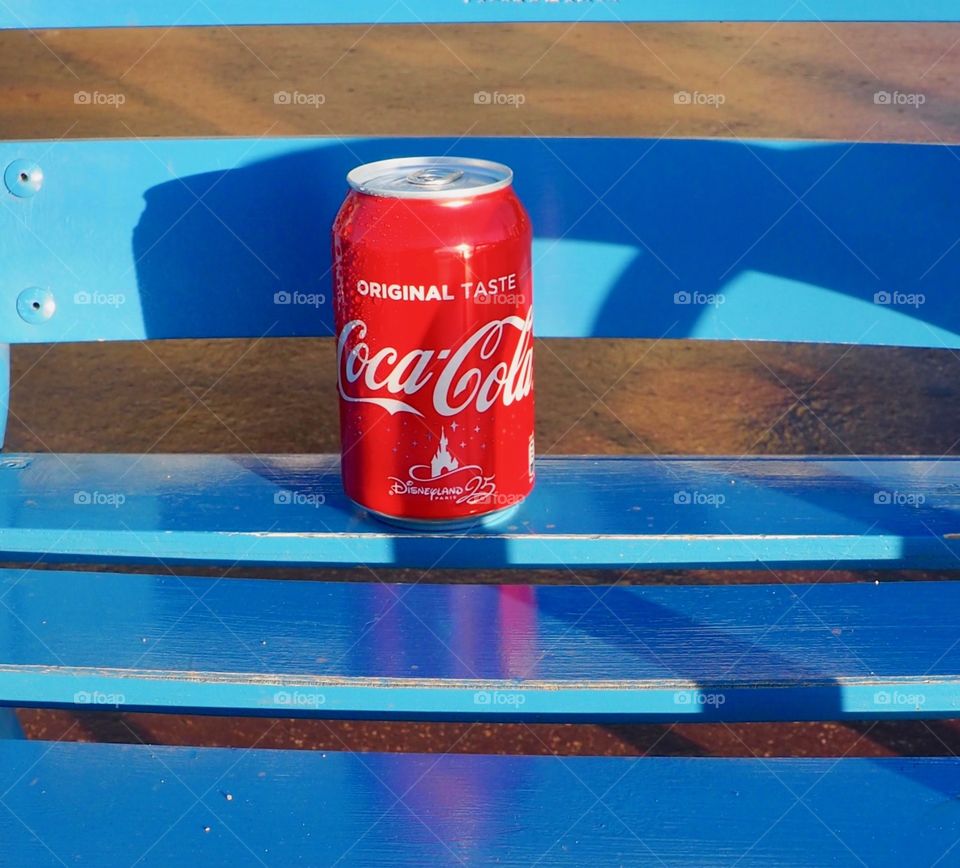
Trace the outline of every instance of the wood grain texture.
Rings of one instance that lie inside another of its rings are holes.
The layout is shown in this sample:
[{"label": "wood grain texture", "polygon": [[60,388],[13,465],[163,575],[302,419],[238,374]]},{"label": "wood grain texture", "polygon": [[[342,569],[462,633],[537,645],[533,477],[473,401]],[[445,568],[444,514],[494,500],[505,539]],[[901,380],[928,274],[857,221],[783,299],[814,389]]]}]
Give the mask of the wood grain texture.
[{"label": "wood grain texture", "polygon": [[623,720],[676,721],[813,720],[956,717],[960,707],[960,584],[916,583],[664,587],[428,585],[185,578],[162,576],[7,570],[0,572],[0,703],[18,706],[63,706],[311,717],[494,720]]},{"label": "wood grain texture", "polygon": [[5,863],[37,866],[72,864],[168,866],[189,860],[204,865],[560,865],[781,866],[949,864],[960,829],[960,761],[953,759],[641,759],[399,755],[6,742],[0,744],[0,777],[6,811],[0,812],[0,857]]},{"label": "wood grain texture", "polygon": [[500,526],[457,533],[401,530],[370,518],[342,494],[337,456],[8,454],[0,460],[0,552],[7,560],[114,561],[430,567],[685,567],[956,568],[960,562],[960,458],[823,457],[563,457],[540,459],[535,492]]},{"label": "wood grain texture", "polygon": [[[953,292],[960,279],[960,203],[943,181],[957,170],[957,151],[949,146],[768,141],[461,137],[451,138],[286,138],[28,142],[0,143],[0,163],[42,160],[43,188],[34,197],[10,200],[0,212],[0,233],[14,241],[4,258],[0,303],[0,341],[19,343],[186,338],[332,336],[329,229],[346,192],[345,174],[359,163],[410,153],[440,153],[496,159],[514,168],[518,194],[530,212],[534,230],[535,332],[541,337],[606,337],[815,342],[960,348],[960,313]],[[33,286],[51,291],[55,309],[50,317],[29,321],[14,312],[21,292]]]}]

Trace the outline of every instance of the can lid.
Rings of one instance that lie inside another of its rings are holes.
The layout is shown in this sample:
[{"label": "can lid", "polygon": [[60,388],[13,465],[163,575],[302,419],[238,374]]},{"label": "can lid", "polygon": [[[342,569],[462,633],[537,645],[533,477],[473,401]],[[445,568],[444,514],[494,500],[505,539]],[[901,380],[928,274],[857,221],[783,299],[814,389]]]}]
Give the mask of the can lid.
[{"label": "can lid", "polygon": [[418,157],[391,159],[364,164],[348,172],[347,181],[353,189],[366,194],[383,197],[428,199],[459,198],[493,192],[511,185],[513,175],[512,170],[503,164],[485,160],[442,156],[438,157]]}]

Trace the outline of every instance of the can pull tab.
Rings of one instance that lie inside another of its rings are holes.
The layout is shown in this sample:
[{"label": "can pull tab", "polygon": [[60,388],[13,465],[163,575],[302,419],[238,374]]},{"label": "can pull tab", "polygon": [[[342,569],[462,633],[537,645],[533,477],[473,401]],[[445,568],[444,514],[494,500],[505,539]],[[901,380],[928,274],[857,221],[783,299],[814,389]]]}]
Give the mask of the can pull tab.
[{"label": "can pull tab", "polygon": [[417,186],[433,188],[446,186],[453,183],[462,178],[464,174],[463,170],[457,169],[446,169],[438,167],[428,167],[408,175],[405,180],[409,183]]}]

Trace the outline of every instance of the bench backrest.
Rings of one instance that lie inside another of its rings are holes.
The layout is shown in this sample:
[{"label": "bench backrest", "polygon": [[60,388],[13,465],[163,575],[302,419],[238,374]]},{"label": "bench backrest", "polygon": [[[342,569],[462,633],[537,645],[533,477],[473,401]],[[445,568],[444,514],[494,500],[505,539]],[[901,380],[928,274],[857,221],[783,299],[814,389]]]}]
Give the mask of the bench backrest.
[{"label": "bench backrest", "polygon": [[[939,347],[960,347],[960,310],[951,300],[960,272],[960,257],[951,245],[960,234],[960,203],[942,179],[954,176],[959,155],[949,147],[737,140],[546,139],[527,138],[395,139],[292,138],[22,142],[0,144],[0,164],[10,194],[0,216],[0,236],[8,240],[0,286],[0,343],[211,337],[328,336],[330,332],[328,228],[345,192],[344,174],[359,163],[404,153],[479,154],[511,164],[535,228],[536,329],[540,337],[616,337],[804,341]],[[12,0],[0,8],[1,27],[160,26],[216,24],[718,20],[960,20],[960,6],[946,2],[915,3],[904,0],[827,0],[723,3],[634,0],[546,3],[359,0],[349,3],[188,2],[38,3]]]},{"label": "bench backrest", "polygon": [[[7,206],[0,210],[0,237],[6,239],[0,295],[0,412],[5,418],[6,343],[182,338],[330,336],[328,228],[345,191],[344,174],[358,163],[404,153],[480,154],[512,165],[535,228],[536,331],[540,337],[612,337],[803,341],[960,348],[960,307],[952,302],[960,271],[960,203],[943,179],[954,177],[959,160],[956,148],[815,142],[545,138],[300,138],[6,142],[0,145]],[[948,2],[919,4],[902,0],[744,2],[635,2],[529,3],[361,0],[351,3],[116,2],[97,5],[13,0],[0,7],[0,26],[10,28],[207,25],[267,23],[616,22],[671,20],[960,20],[960,7]]]},{"label": "bench backrest", "polygon": [[960,201],[940,179],[954,177],[960,164],[954,148],[919,145],[893,148],[878,144],[527,138],[469,139],[233,139],[24,142],[0,144],[0,164],[43,182],[17,182],[0,216],[0,235],[17,241],[5,251],[0,298],[0,343],[169,338],[323,336],[331,335],[329,226],[345,194],[345,173],[359,163],[402,153],[477,154],[511,164],[535,228],[536,328],[540,337],[613,337],[809,341],[939,347],[960,347],[960,308],[952,299],[960,281],[960,252],[951,248],[960,231]]}]

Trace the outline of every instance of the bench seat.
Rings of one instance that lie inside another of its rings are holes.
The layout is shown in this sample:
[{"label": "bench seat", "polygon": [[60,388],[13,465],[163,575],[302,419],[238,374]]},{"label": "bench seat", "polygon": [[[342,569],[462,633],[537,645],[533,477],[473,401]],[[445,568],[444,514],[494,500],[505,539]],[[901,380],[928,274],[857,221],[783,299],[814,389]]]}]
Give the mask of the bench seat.
[{"label": "bench seat", "polygon": [[538,484],[531,498],[502,526],[457,535],[399,530],[367,517],[342,494],[337,456],[6,454],[0,458],[0,558],[78,562],[83,560],[335,566],[476,567],[583,567],[898,568],[960,568],[960,457],[557,457],[538,460]]},{"label": "bench seat", "polygon": [[671,865],[708,866],[952,864],[960,829],[960,759],[838,759],[583,758],[364,754],[0,741],[0,861],[38,867],[68,864],[165,866],[185,862],[214,865],[390,865],[458,864]]},{"label": "bench seat", "polygon": [[956,582],[915,582],[708,586],[555,586],[361,583],[201,578],[42,570],[0,570],[0,704],[260,715],[390,719],[681,721],[814,720],[956,717],[960,708],[960,588]]}]

